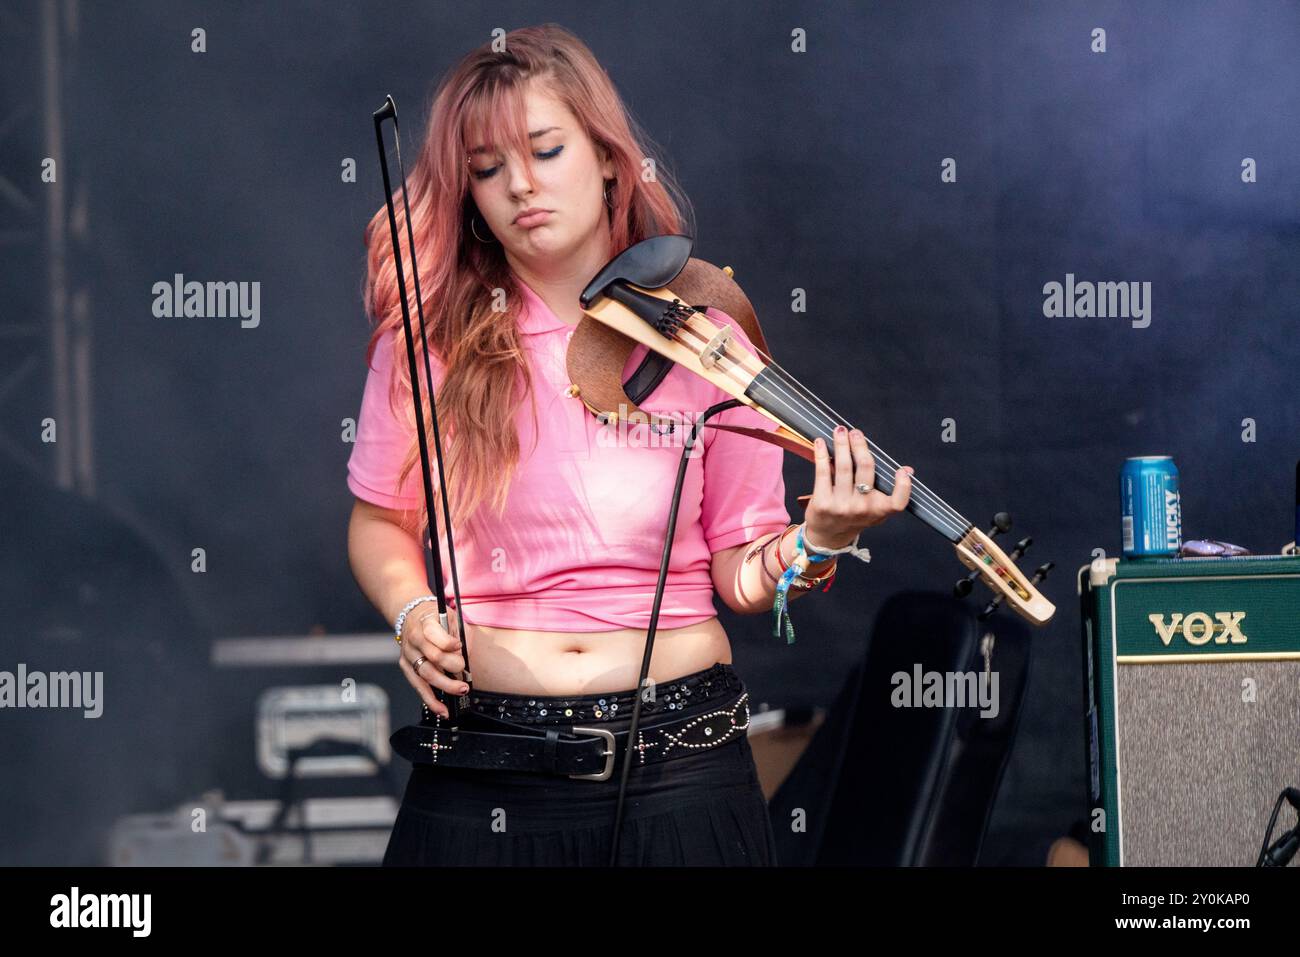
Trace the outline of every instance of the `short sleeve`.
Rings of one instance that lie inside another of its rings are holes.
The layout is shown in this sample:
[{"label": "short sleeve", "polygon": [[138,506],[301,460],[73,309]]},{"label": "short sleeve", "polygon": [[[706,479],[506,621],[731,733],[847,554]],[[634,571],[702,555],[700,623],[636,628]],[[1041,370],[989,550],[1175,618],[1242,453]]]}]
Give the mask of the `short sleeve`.
[{"label": "short sleeve", "polygon": [[[385,508],[398,509],[416,509],[424,499],[419,463],[409,471],[403,484],[398,488],[398,476],[402,463],[415,440],[413,408],[400,420],[390,406],[389,396],[394,366],[393,345],[399,329],[378,341],[367,374],[356,430],[355,443],[347,464],[349,489],[359,498]],[[435,391],[441,381],[443,367],[435,355],[430,354],[430,365],[433,372]],[[423,414],[430,413],[426,402]]]},{"label": "short sleeve", "polygon": [[[702,433],[705,437],[703,496],[701,514],[704,536],[711,553],[749,542],[765,534],[781,531],[791,522],[785,503],[785,485],[783,475],[784,450],[779,446],[738,433],[708,428],[707,423]],[[738,406],[714,416],[707,422],[751,427],[771,431],[777,427],[771,420],[747,406]],[[738,323],[723,311],[710,307],[706,313],[716,321],[725,321],[734,327],[736,340],[752,351],[753,346]]]}]

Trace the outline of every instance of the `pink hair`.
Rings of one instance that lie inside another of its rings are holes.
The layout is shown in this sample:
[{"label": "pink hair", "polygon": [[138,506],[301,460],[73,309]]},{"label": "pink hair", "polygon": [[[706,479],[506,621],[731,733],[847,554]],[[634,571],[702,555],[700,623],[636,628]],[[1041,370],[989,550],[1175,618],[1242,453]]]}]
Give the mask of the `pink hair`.
[{"label": "pink hair", "polygon": [[[520,451],[513,419],[525,395],[531,395],[531,379],[516,326],[522,296],[498,243],[476,241],[470,230],[470,216],[475,213],[466,161],[470,143],[510,144],[532,164],[524,101],[525,84],[534,79],[569,108],[602,155],[608,155],[616,168],[610,215],[612,249],[616,253],[650,236],[685,232],[683,212],[690,204],[657,160],[655,178],[642,177],[645,136],[630,115],[607,74],[581,39],[554,23],[509,31],[500,53],[485,45],[466,55],[440,82],[429,114],[426,138],[407,177],[412,224],[430,349],[446,369],[436,400],[454,528],[460,531],[485,498],[501,513]],[[387,209],[382,205],[367,226],[366,304],[375,326],[367,351],[368,363],[382,337],[395,331],[392,409],[415,429],[409,370]],[[410,252],[403,247],[403,266],[417,347],[419,338]],[[398,183],[394,198],[402,247],[407,244],[405,218]],[[402,463],[401,480],[420,462],[414,439]],[[492,292],[505,288],[509,307],[505,313],[492,310]],[[423,411],[431,456],[434,445],[427,401]],[[417,511],[421,532],[429,526],[423,502]]]}]

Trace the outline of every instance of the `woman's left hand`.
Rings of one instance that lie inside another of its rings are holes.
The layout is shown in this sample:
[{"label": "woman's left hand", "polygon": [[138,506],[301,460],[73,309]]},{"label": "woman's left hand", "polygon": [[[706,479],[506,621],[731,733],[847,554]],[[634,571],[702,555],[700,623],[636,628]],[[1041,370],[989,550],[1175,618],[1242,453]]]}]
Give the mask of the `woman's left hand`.
[{"label": "woman's left hand", "polygon": [[[913,471],[910,466],[900,466],[895,473],[895,488],[889,496],[874,487],[875,463],[864,434],[856,428],[850,432],[843,426],[837,426],[834,437],[834,466],[824,440],[819,437],[815,440],[815,480],[813,492],[805,511],[806,535],[817,547],[838,548],[851,544],[863,529],[879,524],[905,508],[910,498]],[[856,484],[864,484],[871,490],[864,494],[854,489]]]}]

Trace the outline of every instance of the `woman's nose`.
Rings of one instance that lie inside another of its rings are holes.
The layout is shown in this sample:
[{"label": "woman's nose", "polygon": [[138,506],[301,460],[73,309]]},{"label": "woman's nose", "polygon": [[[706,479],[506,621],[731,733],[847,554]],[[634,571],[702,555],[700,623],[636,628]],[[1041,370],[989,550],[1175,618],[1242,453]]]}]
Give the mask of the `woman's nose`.
[{"label": "woman's nose", "polygon": [[518,198],[528,195],[533,191],[528,168],[526,163],[521,161],[512,161],[509,165],[509,186],[512,196]]}]

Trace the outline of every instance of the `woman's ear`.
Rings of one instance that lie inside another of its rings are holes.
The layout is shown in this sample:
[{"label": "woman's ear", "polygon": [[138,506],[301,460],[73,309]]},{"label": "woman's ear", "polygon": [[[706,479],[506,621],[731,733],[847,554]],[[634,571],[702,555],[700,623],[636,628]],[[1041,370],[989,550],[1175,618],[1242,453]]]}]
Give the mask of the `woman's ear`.
[{"label": "woman's ear", "polygon": [[613,180],[616,176],[617,170],[614,164],[612,152],[606,147],[601,144],[598,148],[601,159],[600,158],[602,178],[606,180]]}]

